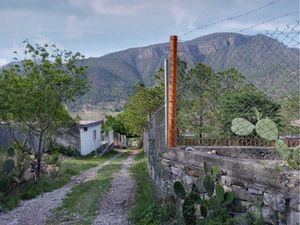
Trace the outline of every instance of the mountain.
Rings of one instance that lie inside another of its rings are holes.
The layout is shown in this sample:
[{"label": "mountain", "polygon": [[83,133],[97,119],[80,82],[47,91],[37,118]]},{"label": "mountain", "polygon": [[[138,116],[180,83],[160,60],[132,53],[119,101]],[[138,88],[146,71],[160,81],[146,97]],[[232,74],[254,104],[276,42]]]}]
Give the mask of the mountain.
[{"label": "mountain", "polygon": [[[214,33],[189,41],[178,43],[179,57],[190,65],[201,62],[212,66],[217,71],[233,67],[242,72],[247,79],[270,96],[279,99],[291,92],[297,90],[299,86],[299,49],[295,48],[289,47],[277,40],[264,35],[257,35],[251,36],[234,33]],[[108,102],[118,102],[126,100],[132,89],[136,83],[141,82],[149,86],[154,84],[153,74],[163,66],[164,59],[168,57],[169,43],[164,43],[138,48],[133,48],[118,52],[113,53],[97,58],[91,58],[87,59],[83,62],[88,68],[88,76],[91,86],[90,91],[82,98],[78,100],[77,105],[73,109],[83,105],[101,105]]]},{"label": "mountain", "polygon": [[[288,38],[289,41],[288,46],[282,43],[277,40],[264,35],[254,35],[252,36],[235,33],[215,33],[192,40],[178,43],[179,58],[185,61],[191,66],[200,62],[211,65],[217,72],[232,67],[237,69],[244,74],[247,79],[274,99],[280,100],[292,91],[298,91],[299,87],[299,48],[292,48],[293,40]],[[90,82],[90,90],[85,96],[78,99],[77,102],[69,108],[73,111],[92,111],[95,109],[100,108],[112,111],[117,111],[121,110],[121,106],[126,100],[128,96],[132,91],[135,84],[141,82],[148,86],[154,85],[153,74],[162,67],[164,59],[168,57],[169,43],[163,43],[145,47],[133,48],[105,55],[101,57],[85,59],[82,63],[88,67],[88,71],[87,76]]]}]

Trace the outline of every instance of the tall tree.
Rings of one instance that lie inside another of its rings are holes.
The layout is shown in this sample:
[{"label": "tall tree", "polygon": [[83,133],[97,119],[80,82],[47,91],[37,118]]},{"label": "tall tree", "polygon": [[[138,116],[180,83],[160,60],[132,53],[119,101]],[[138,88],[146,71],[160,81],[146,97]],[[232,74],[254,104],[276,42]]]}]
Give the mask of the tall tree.
[{"label": "tall tree", "polygon": [[41,159],[45,144],[47,133],[56,129],[58,124],[63,122],[66,117],[67,112],[61,104],[75,100],[76,96],[84,94],[87,90],[87,81],[85,77],[85,67],[80,66],[79,61],[84,57],[79,53],[73,53],[69,51],[63,51],[59,49],[54,45],[50,46],[47,45],[41,46],[37,44],[33,46],[28,41],[24,41],[25,45],[24,55],[25,59],[16,58],[17,62],[9,68],[2,71],[0,75],[0,115],[1,119],[6,121],[9,125],[16,124],[23,129],[25,133],[30,133],[37,137],[37,146],[30,146],[34,149],[37,162],[37,175],[40,175],[41,163]]}]

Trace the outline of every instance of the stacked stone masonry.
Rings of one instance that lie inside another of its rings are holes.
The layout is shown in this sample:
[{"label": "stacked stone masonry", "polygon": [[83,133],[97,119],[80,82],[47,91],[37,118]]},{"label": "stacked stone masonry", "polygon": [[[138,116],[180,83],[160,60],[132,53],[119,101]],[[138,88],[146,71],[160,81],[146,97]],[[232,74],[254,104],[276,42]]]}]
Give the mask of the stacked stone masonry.
[{"label": "stacked stone masonry", "polygon": [[206,161],[209,167],[216,165],[220,168],[221,173],[218,179],[223,184],[226,191],[234,191],[236,199],[231,210],[236,215],[244,215],[251,213],[257,215],[262,214],[264,218],[265,224],[294,225],[300,224],[300,208],[299,193],[300,189],[299,178],[300,175],[299,170],[288,170],[282,161],[276,160],[266,160],[244,159],[218,155],[215,150],[200,149],[188,147],[167,149],[164,153],[157,153],[151,144],[147,146],[147,150],[149,161],[149,170],[158,190],[163,198],[175,199],[173,205],[178,211],[178,216],[180,217],[181,202],[175,197],[172,186],[175,181],[179,180],[183,182],[188,190],[194,182],[200,192],[204,191],[201,185],[201,180],[204,173],[203,166],[203,162]]}]

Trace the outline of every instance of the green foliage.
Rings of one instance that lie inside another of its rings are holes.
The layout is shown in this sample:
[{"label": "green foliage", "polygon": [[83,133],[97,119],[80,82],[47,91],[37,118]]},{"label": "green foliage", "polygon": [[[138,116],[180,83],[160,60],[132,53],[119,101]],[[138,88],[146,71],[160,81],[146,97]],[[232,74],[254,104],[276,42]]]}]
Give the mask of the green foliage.
[{"label": "green foliage", "polygon": [[70,146],[65,147],[65,146],[57,144],[52,144],[50,147],[51,151],[54,152],[59,152],[59,153],[67,156],[76,157],[80,156],[80,152],[76,149]]},{"label": "green foliage", "polygon": [[[254,116],[253,110],[257,110],[260,112],[260,116],[265,118],[267,117],[271,119],[277,123],[280,122],[279,111],[280,105],[274,102],[268,97],[263,93],[254,87],[249,85],[247,85],[237,91],[231,91],[229,90],[220,97],[219,104],[221,128],[223,136],[228,137],[235,135],[248,135],[253,128],[253,124],[257,124],[258,120],[257,116]],[[231,129],[233,125],[237,126],[235,132]],[[248,120],[248,123],[244,121],[238,121],[242,119]],[[237,122],[242,122],[239,126]],[[234,123],[233,122],[234,119],[236,119]]]},{"label": "green foliage", "polygon": [[134,159],[136,163],[132,166],[131,171],[136,182],[135,201],[130,214],[130,219],[134,225],[157,225],[166,224],[163,222],[170,222],[174,215],[170,213],[168,207],[167,202],[165,207],[161,207],[158,197],[156,193],[155,187],[151,179],[149,178],[147,168],[147,159],[145,156],[143,151],[140,151]]},{"label": "green foliage", "polygon": [[[267,118],[260,119],[259,113],[257,112],[256,111],[258,121],[256,125],[255,126],[255,130],[257,134],[258,135],[262,138],[268,140],[275,141],[275,150],[280,154],[283,159],[287,161],[290,167],[295,169],[299,168],[299,152],[300,146],[297,147],[293,150],[289,149],[289,147],[284,141],[279,139],[279,132],[277,126],[277,124],[273,121],[271,119]],[[240,135],[242,133],[250,133],[248,132],[248,128],[243,126],[243,124],[245,124],[250,123],[250,122],[244,119],[238,118],[234,118],[236,119],[233,119],[231,128],[233,133]],[[242,125],[237,125],[238,121],[242,123]],[[236,128],[239,127],[239,129]]]},{"label": "green foliage", "polygon": [[7,154],[9,157],[13,157],[15,155],[15,151],[14,148],[10,147],[7,149]]},{"label": "green foliage", "polygon": [[180,198],[184,200],[182,208],[183,217],[186,224],[191,225],[196,224],[195,204],[199,204],[202,218],[198,220],[197,224],[218,224],[219,222],[223,222],[220,224],[234,224],[234,221],[232,217],[228,215],[227,211],[227,207],[233,202],[234,198],[234,192],[225,192],[223,187],[221,184],[214,182],[219,172],[219,170],[216,166],[212,167],[210,175],[208,172],[207,162],[204,162],[204,168],[205,174],[202,180],[202,183],[208,196],[203,195],[203,199],[198,192],[195,185],[193,184],[191,192],[187,195],[184,188],[183,184],[179,181],[174,182],[173,186],[175,194]]},{"label": "green foliage", "polygon": [[147,127],[148,121],[148,117],[163,104],[163,88],[161,85],[150,88],[145,87],[142,83],[136,86],[134,93],[130,96],[128,101],[124,107],[124,112],[119,115],[128,131],[130,134],[138,136],[142,134],[143,130]]},{"label": "green foliage", "polygon": [[124,114],[118,114],[118,115],[114,117],[115,116],[108,115],[107,114],[106,119],[102,127],[103,131],[105,132],[109,132],[109,130],[112,130],[117,133],[128,136],[129,137],[134,136],[134,135],[130,133],[129,128],[126,126],[125,125],[123,121],[124,117]]},{"label": "green foliage", "polygon": [[59,49],[54,45],[50,46],[46,44],[43,46],[37,45],[31,45],[27,40],[24,41],[25,47],[24,53],[25,59],[17,59],[17,63],[1,71],[0,76],[0,97],[1,101],[0,108],[0,119],[8,122],[11,127],[11,120],[18,124],[19,128],[22,128],[25,134],[30,133],[38,137],[38,142],[37,147],[31,146],[35,151],[37,159],[37,175],[39,175],[41,163],[42,150],[47,142],[47,138],[51,138],[56,129],[63,125],[70,117],[63,104],[73,101],[76,97],[84,94],[88,88],[85,76],[85,67],[80,66],[79,62],[84,57],[79,53],[73,53],[70,51],[63,51]]}]

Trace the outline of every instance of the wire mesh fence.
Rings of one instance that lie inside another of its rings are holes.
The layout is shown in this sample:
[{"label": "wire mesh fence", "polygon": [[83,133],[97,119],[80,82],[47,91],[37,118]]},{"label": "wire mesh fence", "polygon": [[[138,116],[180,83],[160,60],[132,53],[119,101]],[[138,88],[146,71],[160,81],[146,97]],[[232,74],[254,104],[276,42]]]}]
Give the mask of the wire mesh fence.
[{"label": "wire mesh fence", "polygon": [[[197,44],[192,42],[185,42],[179,43],[179,58],[177,92],[177,145],[232,146],[273,146],[276,136],[283,139],[292,146],[299,144],[299,128],[296,124],[300,117],[299,110],[299,34],[300,28],[299,21],[274,30],[254,35],[245,35],[234,33],[218,33],[210,35]],[[279,133],[273,132],[278,128]]]},{"label": "wire mesh fence", "polygon": [[[293,147],[299,144],[300,107],[299,102],[299,65],[300,43],[299,37],[300,27],[299,21],[294,22],[283,27],[276,27],[273,32],[263,32],[252,35],[245,35],[234,33],[218,33],[206,36],[203,40],[197,43],[192,41],[179,43],[178,49],[179,55],[177,70],[177,145],[222,146],[273,146],[277,138],[283,139],[288,145]],[[150,135],[155,141],[156,149],[163,151],[165,143],[164,107],[160,107],[149,120]]]}]

